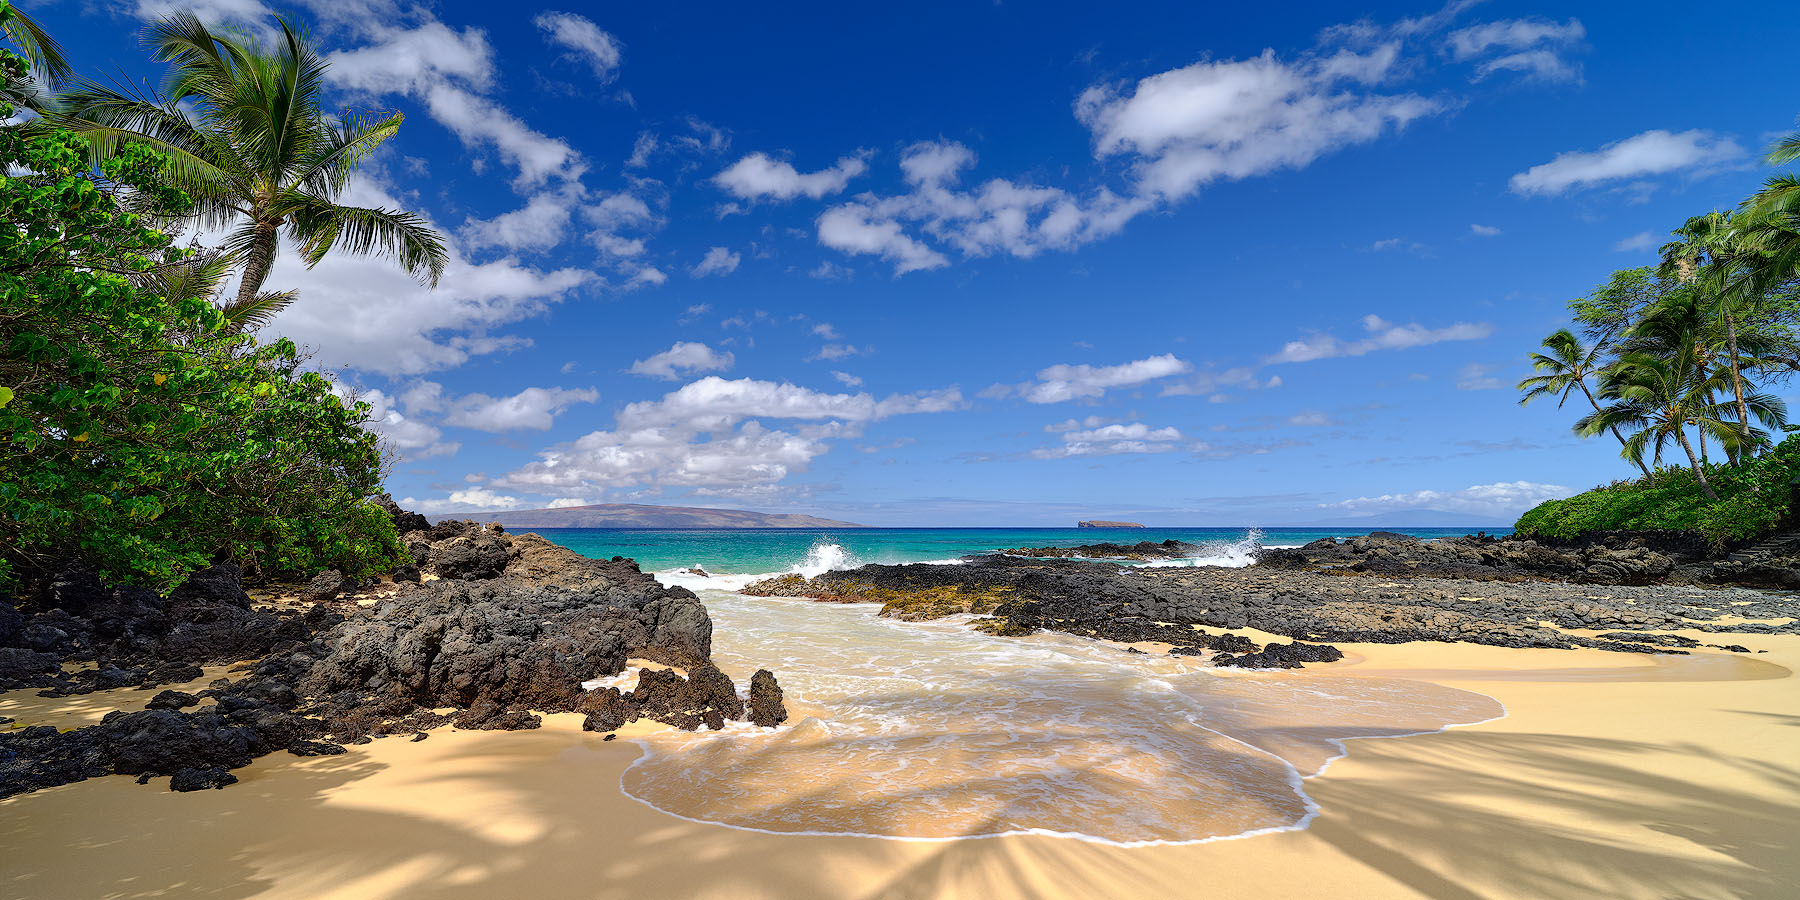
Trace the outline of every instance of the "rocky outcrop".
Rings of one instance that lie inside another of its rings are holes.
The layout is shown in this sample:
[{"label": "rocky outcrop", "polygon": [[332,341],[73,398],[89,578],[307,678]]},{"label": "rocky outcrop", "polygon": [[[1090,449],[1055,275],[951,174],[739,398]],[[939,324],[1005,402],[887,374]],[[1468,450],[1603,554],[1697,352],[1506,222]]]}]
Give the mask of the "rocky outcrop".
[{"label": "rocky outcrop", "polygon": [[[0,690],[29,686],[58,694],[192,681],[202,676],[199,664],[252,660],[197,694],[163,691],[139,710],[110,712],[99,725],[64,732],[39,726],[0,733],[0,796],[110,773],[170,777],[176,791],[222,787],[237,780],[229,771],[278,749],[304,755],[342,752],[342,745],[392,734],[417,735],[451,721],[466,729],[538,728],[539,712],[577,711],[605,731],[642,716],[687,728],[720,726],[747,713],[730,678],[710,663],[712,629],[705,608],[689,590],[663,587],[628,559],[591,560],[541,539],[463,521],[414,530],[404,536],[409,550],[438,577],[423,583],[395,581],[396,592],[367,610],[338,595],[357,586],[326,572],[307,587],[313,602],[297,612],[256,608],[241,585],[242,571],[227,561],[196,573],[165,598],[140,588],[105,589],[89,569],[67,565],[29,601],[0,604]],[[633,656],[688,668],[689,677],[652,675],[631,695],[581,690],[582,681],[620,673]],[[785,719],[771,675],[757,715]],[[99,665],[67,673],[63,662],[92,659]],[[400,510],[395,521],[417,523]]]},{"label": "rocky outcrop", "polygon": [[1039,558],[1075,558],[1140,560],[1185,558],[1195,556],[1200,550],[1194,545],[1174,540],[1166,540],[1160,543],[1148,541],[1127,545],[1107,542],[1064,548],[1057,547],[1013,548],[998,550],[1002,554]]},{"label": "rocky outcrop", "polygon": [[[1420,542],[1398,535],[1373,535],[1366,539],[1310,550],[1311,555],[1350,553],[1340,565],[1311,568],[1278,562],[1246,568],[1129,568],[1101,562],[972,556],[959,565],[873,565],[810,579],[772,579],[745,591],[847,602],[882,602],[884,615],[920,618],[966,612],[989,613],[972,626],[997,635],[1023,635],[1042,629],[1123,642],[1156,641],[1170,644],[1175,655],[1215,654],[1214,663],[1277,667],[1335,660],[1337,651],[1326,642],[1466,642],[1512,647],[1587,647],[1634,652],[1683,652],[1660,641],[1629,639],[1629,632],[1680,628],[1722,633],[1800,633],[1800,605],[1788,597],[1749,590],[1660,585],[1591,587],[1522,576],[1497,577],[1492,567],[1477,570],[1481,578],[1435,577],[1409,567],[1410,577],[1358,577],[1395,571],[1420,553]],[[1243,628],[1276,634],[1304,643],[1263,647],[1235,631]],[[1600,559],[1634,558],[1648,548],[1622,547]],[[1724,614],[1781,623],[1724,621]],[[1543,548],[1513,547],[1518,554],[1543,552]],[[1598,636],[1570,631],[1611,631]]]},{"label": "rocky outcrop", "polygon": [[751,679],[748,715],[750,722],[762,727],[774,727],[787,720],[788,715],[785,707],[783,693],[772,672],[760,668]]},{"label": "rocky outcrop", "polygon": [[1575,541],[1559,542],[1516,536],[1497,538],[1481,535],[1426,541],[1391,532],[1377,532],[1344,540],[1325,538],[1297,548],[1263,550],[1258,564],[1265,567],[1401,578],[1420,577],[1510,581],[1541,580],[1600,585],[1723,584],[1769,587],[1800,587],[1800,565],[1800,545],[1787,560],[1773,554],[1744,561],[1721,556],[1700,537],[1684,532],[1596,532]]}]

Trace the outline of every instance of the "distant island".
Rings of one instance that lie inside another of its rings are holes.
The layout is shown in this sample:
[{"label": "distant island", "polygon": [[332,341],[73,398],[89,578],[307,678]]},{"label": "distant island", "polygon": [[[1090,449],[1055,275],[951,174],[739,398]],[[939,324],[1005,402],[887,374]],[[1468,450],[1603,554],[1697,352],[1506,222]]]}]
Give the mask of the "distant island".
[{"label": "distant island", "polygon": [[1094,520],[1078,522],[1078,528],[1145,528],[1146,526],[1140,523],[1120,521]]},{"label": "distant island", "polygon": [[636,504],[595,504],[547,509],[520,510],[475,514],[451,514],[431,517],[436,521],[471,518],[484,522],[497,522],[509,528],[860,528],[859,524],[795,514],[768,513],[729,509],[678,507]]}]

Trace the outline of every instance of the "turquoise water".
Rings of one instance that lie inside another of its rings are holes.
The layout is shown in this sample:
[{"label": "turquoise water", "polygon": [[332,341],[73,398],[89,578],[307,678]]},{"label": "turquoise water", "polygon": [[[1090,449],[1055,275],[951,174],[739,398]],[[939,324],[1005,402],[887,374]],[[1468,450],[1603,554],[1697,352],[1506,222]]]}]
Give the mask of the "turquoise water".
[{"label": "turquoise water", "polygon": [[[1132,529],[1019,528],[765,529],[576,529],[542,528],[530,530],[593,559],[623,556],[635,559],[644,571],[661,572],[698,566],[716,574],[757,574],[804,569],[842,569],[861,564],[941,561],[1013,547],[1068,547],[1100,542],[1131,543],[1172,539],[1202,546],[1195,564],[1243,565],[1257,542],[1265,546],[1296,546],[1324,537],[1344,537],[1357,532],[1312,528],[1156,528]],[[1464,535],[1476,529],[1419,528],[1398,530],[1425,539]],[[1490,532],[1503,535],[1509,528]]]}]

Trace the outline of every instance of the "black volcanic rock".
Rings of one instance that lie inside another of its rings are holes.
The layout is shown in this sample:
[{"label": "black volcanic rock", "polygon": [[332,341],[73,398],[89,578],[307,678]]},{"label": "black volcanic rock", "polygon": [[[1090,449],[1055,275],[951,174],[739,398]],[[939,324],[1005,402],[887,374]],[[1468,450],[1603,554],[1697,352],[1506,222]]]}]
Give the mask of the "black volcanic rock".
[{"label": "black volcanic rock", "polygon": [[787,720],[788,714],[785,707],[783,693],[773,673],[765,669],[759,669],[752,677],[749,694],[748,715],[751,722],[762,727],[774,727]]}]

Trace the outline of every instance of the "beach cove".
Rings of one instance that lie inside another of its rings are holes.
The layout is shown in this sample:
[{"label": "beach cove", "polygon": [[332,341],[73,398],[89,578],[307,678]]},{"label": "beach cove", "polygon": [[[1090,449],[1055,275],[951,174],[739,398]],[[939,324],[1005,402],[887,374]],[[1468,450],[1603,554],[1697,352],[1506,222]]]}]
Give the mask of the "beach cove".
[{"label": "beach cove", "polygon": [[[1269,891],[1350,897],[1780,897],[1798,872],[1775,838],[1800,818],[1800,785],[1792,772],[1800,699],[1791,679],[1800,647],[1793,634],[1733,635],[1750,653],[1698,649],[1685,656],[1431,643],[1341,644],[1343,662],[1272,673],[1203,669],[1159,650],[1051,633],[1002,639],[968,630],[965,617],[917,624],[877,618],[876,607],[748,597],[696,584],[718,628],[713,658],[729,672],[756,660],[773,663],[787,690],[790,722],[773,732],[734,723],[723,734],[683,733],[640,721],[606,742],[572,714],[546,714],[542,729],[499,733],[439,727],[423,742],[390,737],[328,757],[263,756],[228,790],[178,794],[107,777],[0,800],[5,896],[486,897],[529,893],[559,896],[882,897],[1266,896]],[[1111,808],[1077,778],[1063,787],[1082,802],[1030,806],[1024,786],[1046,789],[1045,772],[1010,771],[990,761],[1090,743],[1111,754],[1158,731],[1170,710],[1140,712],[1148,696],[1186,704],[1260,765],[1233,770],[1201,744],[1152,746],[1152,757],[1206,760],[1198,781],[1178,771],[1113,773],[1136,780]],[[0,696],[0,713],[30,723],[77,702],[92,717],[145,696],[118,690],[64,700]],[[875,718],[909,715],[891,688],[907,678],[946,695],[923,738]],[[858,819],[795,825],[785,805],[797,795],[827,802],[835,791],[873,801],[884,783],[893,794],[856,807]],[[1197,698],[1122,680],[1146,676],[1209,687]],[[1056,723],[1055,708],[1108,709],[1120,710],[1100,721]],[[831,734],[887,743],[862,756],[832,749]],[[846,635],[864,635],[860,659],[819,655]],[[933,774],[894,788],[894,759],[930,768]],[[1017,831],[1018,825],[1067,832],[930,840],[930,835]],[[959,795],[954,775],[984,771],[993,781]],[[1082,822],[1057,828],[1054,815],[1072,806]],[[1189,833],[1134,834],[1148,821]],[[881,647],[926,666],[909,673]],[[817,830],[886,835],[882,837],[768,832]],[[1401,690],[1404,702],[1355,704]],[[995,798],[1001,811],[1019,821],[994,828]],[[784,633],[793,653],[772,657]],[[1674,631],[1705,642],[1718,634]]]}]

